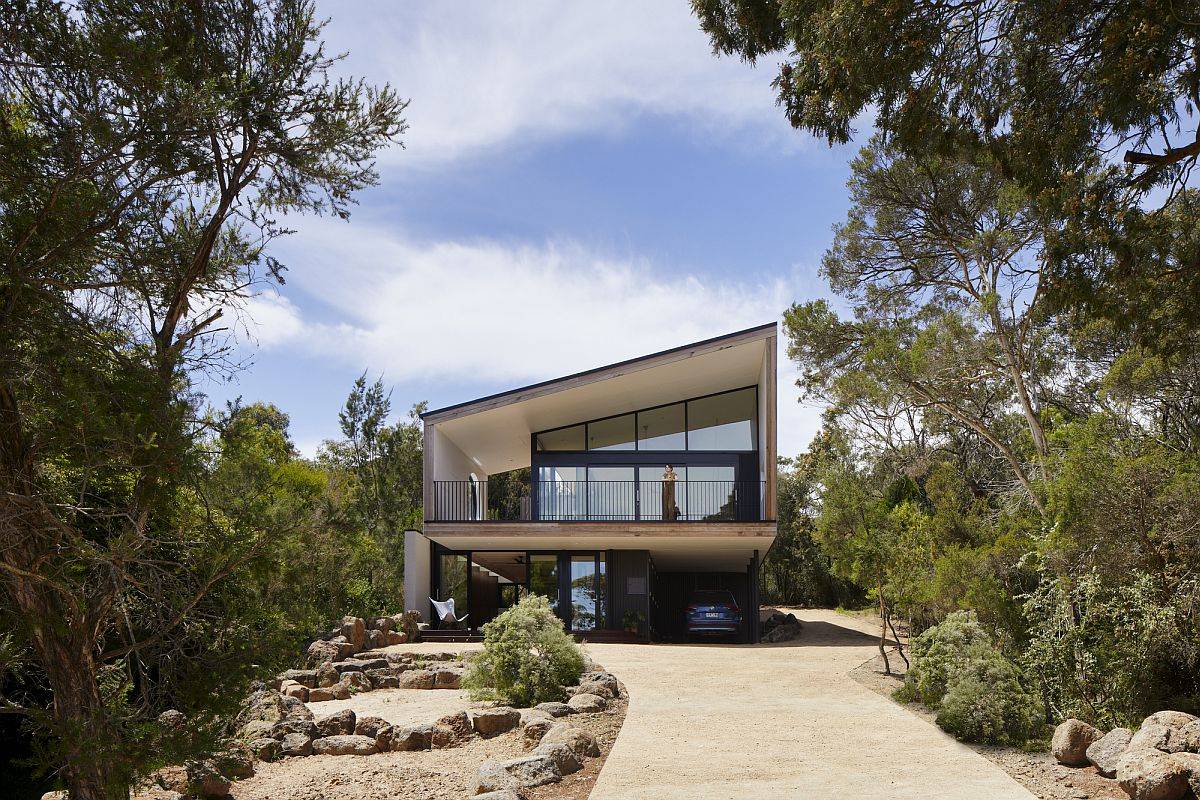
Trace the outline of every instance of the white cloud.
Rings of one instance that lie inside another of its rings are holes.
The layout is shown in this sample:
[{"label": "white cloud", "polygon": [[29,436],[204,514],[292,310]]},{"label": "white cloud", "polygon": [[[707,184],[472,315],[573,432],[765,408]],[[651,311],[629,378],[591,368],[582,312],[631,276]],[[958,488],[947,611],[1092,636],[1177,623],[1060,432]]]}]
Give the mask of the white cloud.
[{"label": "white cloud", "polygon": [[[673,272],[647,260],[598,254],[570,241],[513,247],[492,241],[415,243],[394,232],[357,223],[351,236],[338,222],[313,222],[304,231],[304,263],[293,268],[288,285],[324,302],[330,314],[302,321],[297,306],[280,297],[254,303],[251,313],[265,312],[258,339],[265,348],[291,347],[321,358],[384,374],[391,383],[446,382],[482,387],[480,394],[570,373],[775,320],[792,301],[808,296],[816,285],[799,272],[767,282],[724,281]],[[794,454],[808,444],[819,411],[796,404],[795,374],[780,352],[781,453]]]},{"label": "white cloud", "polygon": [[261,346],[269,347],[296,339],[304,332],[299,309],[287,298],[273,290],[269,290],[250,299],[239,311],[239,327]]},{"label": "white cloud", "polygon": [[770,85],[777,64],[769,57],[756,69],[735,58],[716,57],[686,2],[567,3],[531,0],[519,3],[471,2],[437,3],[325,2],[319,10],[333,19],[326,31],[332,50],[350,52],[343,69],[374,82],[388,81],[412,101],[407,115],[412,130],[404,137],[408,152],[386,152],[382,158],[406,167],[447,162],[502,146],[512,147],[551,137],[582,133],[615,134],[640,115],[672,116],[703,138],[797,146],[807,139],[788,128]]}]

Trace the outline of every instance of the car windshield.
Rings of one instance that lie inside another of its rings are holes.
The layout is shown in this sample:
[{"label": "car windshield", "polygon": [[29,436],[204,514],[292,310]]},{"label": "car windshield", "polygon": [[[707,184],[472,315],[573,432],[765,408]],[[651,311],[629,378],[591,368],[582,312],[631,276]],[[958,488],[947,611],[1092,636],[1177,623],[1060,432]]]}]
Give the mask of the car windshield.
[{"label": "car windshield", "polygon": [[734,605],[732,596],[729,592],[719,591],[705,591],[703,592],[697,592],[692,595],[692,603],[696,605]]}]

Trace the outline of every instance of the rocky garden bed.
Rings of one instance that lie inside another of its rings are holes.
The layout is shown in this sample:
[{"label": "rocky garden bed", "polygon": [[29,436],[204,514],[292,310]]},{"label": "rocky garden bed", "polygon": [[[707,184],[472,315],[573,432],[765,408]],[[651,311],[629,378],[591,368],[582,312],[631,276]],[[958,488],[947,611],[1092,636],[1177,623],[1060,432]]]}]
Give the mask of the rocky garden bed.
[{"label": "rocky garden bed", "polygon": [[1067,719],[1056,727],[1051,745],[1051,753],[1057,762],[1068,767],[1091,768],[1106,778],[1112,779],[1132,800],[1175,800],[1194,799],[1200,792],[1200,717],[1177,711],[1163,710],[1146,717],[1136,731],[1120,727],[1105,732],[1077,719]]}]

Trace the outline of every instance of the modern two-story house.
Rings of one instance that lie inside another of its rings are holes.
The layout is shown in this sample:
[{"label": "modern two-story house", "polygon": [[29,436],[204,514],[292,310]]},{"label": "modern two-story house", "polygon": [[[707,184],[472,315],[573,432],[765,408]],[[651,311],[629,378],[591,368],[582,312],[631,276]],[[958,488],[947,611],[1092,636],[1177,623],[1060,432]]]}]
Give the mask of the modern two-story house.
[{"label": "modern two-story house", "polygon": [[740,641],[758,642],[758,568],[776,536],[776,327],[773,323],[424,413],[424,527],[405,534],[405,606],[435,621],[431,601],[453,599],[461,622],[435,625],[464,636],[476,631],[526,591],[546,595],[569,630],[587,639],[681,640],[688,597],[698,590],[728,590],[741,610]]}]

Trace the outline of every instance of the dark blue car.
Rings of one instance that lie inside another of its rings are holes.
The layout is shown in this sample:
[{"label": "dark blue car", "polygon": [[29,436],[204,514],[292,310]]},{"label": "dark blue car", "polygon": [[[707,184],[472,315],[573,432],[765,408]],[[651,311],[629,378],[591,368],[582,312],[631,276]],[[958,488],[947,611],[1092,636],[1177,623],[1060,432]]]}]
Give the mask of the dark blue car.
[{"label": "dark blue car", "polygon": [[688,635],[698,635],[737,634],[741,622],[741,612],[731,592],[718,590],[694,591],[685,612]]}]

